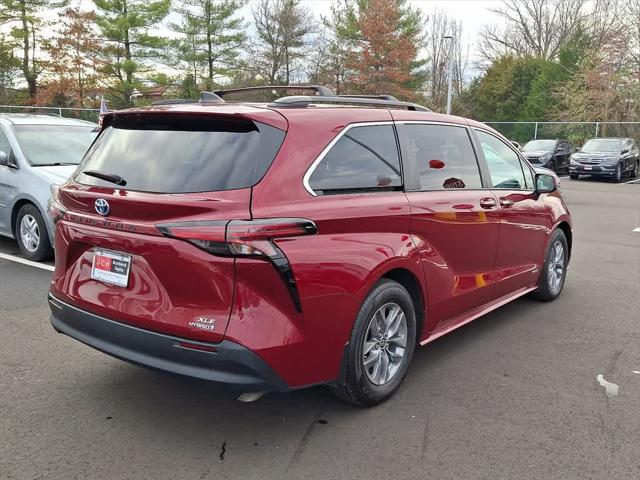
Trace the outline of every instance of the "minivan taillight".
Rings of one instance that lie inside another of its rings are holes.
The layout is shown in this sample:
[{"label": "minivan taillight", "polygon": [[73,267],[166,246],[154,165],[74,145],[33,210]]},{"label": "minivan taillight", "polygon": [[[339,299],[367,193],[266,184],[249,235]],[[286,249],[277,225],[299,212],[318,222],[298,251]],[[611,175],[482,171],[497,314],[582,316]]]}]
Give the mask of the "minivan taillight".
[{"label": "minivan taillight", "polygon": [[277,245],[274,240],[282,238],[317,234],[317,227],[313,221],[300,218],[276,218],[271,219],[183,222],[157,225],[158,229],[166,236],[186,241],[203,250],[214,255],[224,256],[262,258],[271,261],[287,286],[297,310],[301,312],[301,305],[297,288],[290,264],[285,254]]},{"label": "minivan taillight", "polygon": [[67,210],[61,203],[59,199],[59,194],[60,186],[53,184],[50,186],[51,196],[48,202],[47,208],[48,214],[55,225],[63,217]]}]

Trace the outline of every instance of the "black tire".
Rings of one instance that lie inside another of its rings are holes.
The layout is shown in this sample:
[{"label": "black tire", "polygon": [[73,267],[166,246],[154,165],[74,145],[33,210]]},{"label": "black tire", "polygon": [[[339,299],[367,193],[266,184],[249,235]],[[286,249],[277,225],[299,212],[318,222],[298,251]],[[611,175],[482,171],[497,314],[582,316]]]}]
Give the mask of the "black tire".
[{"label": "black tire", "polygon": [[622,179],[623,175],[623,168],[621,163],[619,163],[616,168],[616,172],[614,178],[613,176],[613,181],[616,183],[620,183]]},{"label": "black tire", "polygon": [[[330,387],[333,393],[340,398],[357,405],[367,407],[376,405],[390,398],[400,385],[406,374],[414,352],[416,343],[416,319],[414,307],[411,296],[405,288],[399,283],[389,279],[383,279],[369,292],[362,305],[355,320],[348,346],[345,350],[345,357],[343,361],[343,378],[338,385],[334,385]],[[372,319],[379,309],[389,304],[394,304],[400,307],[405,314],[406,326],[406,346],[403,357],[397,370],[386,383],[378,385],[371,381],[364,365],[365,358],[364,345]]]},{"label": "black tire", "polygon": [[[542,301],[551,301],[556,299],[561,293],[566,279],[566,275],[569,256],[568,244],[564,232],[557,228],[552,234],[549,242],[539,281],[537,290],[533,292],[533,297]],[[559,284],[554,285],[550,266],[555,260],[555,249],[558,242],[562,245],[563,250],[562,269],[562,275]]]},{"label": "black tire", "polygon": [[629,172],[629,177],[632,178],[636,178],[638,175],[640,160],[635,162],[634,167],[630,173]]},{"label": "black tire", "polygon": [[579,179],[579,175],[577,174],[570,174],[570,179],[574,180],[578,180]]},{"label": "black tire", "polygon": [[[20,208],[16,217],[15,227],[15,237],[19,248],[23,256],[29,260],[34,261],[42,261],[51,258],[53,254],[53,250],[50,243],[47,228],[43,218],[36,206],[32,204],[25,204]],[[27,246],[23,241],[21,233],[21,226],[23,218],[28,216],[35,220],[39,237],[37,248],[34,249],[33,245]]]}]

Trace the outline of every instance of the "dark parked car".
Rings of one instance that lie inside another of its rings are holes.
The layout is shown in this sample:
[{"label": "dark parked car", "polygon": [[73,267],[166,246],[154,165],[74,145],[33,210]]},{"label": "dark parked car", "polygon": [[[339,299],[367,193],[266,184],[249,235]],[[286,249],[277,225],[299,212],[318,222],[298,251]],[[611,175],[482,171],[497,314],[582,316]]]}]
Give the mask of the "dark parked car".
[{"label": "dark parked car", "polygon": [[620,182],[624,176],[637,177],[640,164],[640,150],[636,141],[630,138],[595,138],[586,141],[582,148],[572,155],[570,167],[570,178],[578,179],[580,175],[587,175],[603,177],[612,179],[616,182]]},{"label": "dark parked car", "polygon": [[56,222],[56,264],[49,297],[53,328],[117,358],[162,370],[240,386],[244,392],[283,391],[327,383],[338,396],[360,405],[374,405],[390,397],[404,379],[416,346],[425,344],[529,292],[547,302],[562,292],[572,245],[571,219],[553,171],[536,172],[507,139],[482,123],[434,113],[416,105],[391,100],[317,96],[284,97],[268,104],[221,103],[175,104],[119,111],[105,115],[102,131],[71,180],[58,190],[49,210]]},{"label": "dark parked car", "polygon": [[555,171],[568,170],[571,155],[575,150],[574,146],[567,140],[561,139],[551,140],[553,139],[536,139],[528,142],[522,148],[522,153],[529,161],[532,165],[545,167]]}]

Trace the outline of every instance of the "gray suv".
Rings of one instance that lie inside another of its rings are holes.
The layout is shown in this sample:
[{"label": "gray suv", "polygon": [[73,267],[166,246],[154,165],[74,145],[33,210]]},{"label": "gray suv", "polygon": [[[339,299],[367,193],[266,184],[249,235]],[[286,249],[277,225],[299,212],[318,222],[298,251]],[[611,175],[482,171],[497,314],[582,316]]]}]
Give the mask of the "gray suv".
[{"label": "gray suv", "polygon": [[25,257],[34,261],[40,261],[52,256],[53,235],[54,229],[51,221],[46,213],[52,185],[60,185],[65,182],[74,170],[95,138],[97,125],[91,122],[46,115],[16,114],[0,114],[0,235],[16,238],[19,248]]},{"label": "gray suv", "polygon": [[640,149],[636,141],[631,138],[594,138],[586,141],[584,145],[572,156],[569,170],[571,179],[578,179],[580,175],[586,175],[609,178],[616,182],[620,182],[623,176],[627,175],[632,178],[637,177],[640,166]]}]

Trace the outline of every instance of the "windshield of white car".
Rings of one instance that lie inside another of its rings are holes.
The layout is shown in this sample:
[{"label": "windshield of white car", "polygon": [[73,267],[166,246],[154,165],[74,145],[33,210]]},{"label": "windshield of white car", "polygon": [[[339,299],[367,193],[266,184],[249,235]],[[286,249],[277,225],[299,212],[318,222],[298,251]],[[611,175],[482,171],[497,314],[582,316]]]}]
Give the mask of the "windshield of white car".
[{"label": "windshield of white car", "polygon": [[550,151],[554,149],[556,141],[554,140],[532,140],[525,145],[522,149],[524,151]]},{"label": "windshield of white car", "polygon": [[620,140],[608,139],[591,139],[586,142],[579,151],[586,153],[609,152],[614,153],[618,153],[620,150]]},{"label": "windshield of white car", "polygon": [[33,166],[70,165],[77,165],[81,160],[97,134],[92,125],[83,126],[63,125],[14,125],[13,128],[19,144],[28,162]]}]

